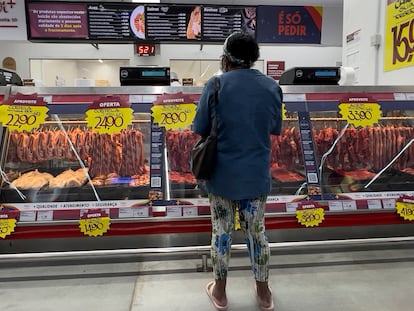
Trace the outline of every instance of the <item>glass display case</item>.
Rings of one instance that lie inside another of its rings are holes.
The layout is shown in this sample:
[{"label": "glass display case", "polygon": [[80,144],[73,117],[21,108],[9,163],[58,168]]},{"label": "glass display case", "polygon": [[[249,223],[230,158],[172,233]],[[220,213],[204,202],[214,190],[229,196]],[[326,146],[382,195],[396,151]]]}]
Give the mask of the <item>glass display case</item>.
[{"label": "glass display case", "polygon": [[[86,209],[105,209],[111,219],[111,228],[105,235],[123,235],[147,233],[209,232],[209,203],[202,182],[196,180],[190,171],[190,152],[198,138],[189,125],[184,128],[174,129],[162,128],[154,122],[151,111],[154,102],[159,95],[181,93],[189,95],[196,104],[203,88],[195,87],[154,87],[126,86],[114,88],[64,88],[11,87],[10,95],[19,93],[36,95],[44,98],[49,110],[47,119],[40,127],[28,132],[17,132],[1,127],[1,154],[0,163],[2,174],[0,197],[3,210],[18,210],[18,229],[12,236],[28,237],[34,233],[25,226],[39,226],[43,228],[54,224],[58,221],[69,221],[70,230],[50,231],[48,236],[80,235],[77,222]],[[301,201],[314,201],[325,210],[324,220],[319,226],[346,226],[360,224],[398,224],[408,222],[396,214],[396,202],[402,195],[414,196],[414,87],[283,86],[284,96],[284,113],[281,136],[271,136],[271,164],[269,168],[273,182],[266,208],[268,229],[301,228],[295,214]],[[127,128],[118,133],[97,133],[86,125],[85,113],[91,103],[102,96],[118,96],[131,105],[133,117]],[[341,104],[364,99],[381,110],[378,119],[362,126],[356,125],[341,110]]]}]

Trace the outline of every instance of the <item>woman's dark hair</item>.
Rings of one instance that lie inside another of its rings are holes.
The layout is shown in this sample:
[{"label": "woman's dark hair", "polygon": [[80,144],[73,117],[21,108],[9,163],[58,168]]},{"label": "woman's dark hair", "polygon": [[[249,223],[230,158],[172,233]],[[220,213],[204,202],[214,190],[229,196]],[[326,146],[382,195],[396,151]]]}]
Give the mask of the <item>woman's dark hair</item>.
[{"label": "woman's dark hair", "polygon": [[257,43],[253,37],[247,33],[240,32],[236,32],[228,36],[225,42],[223,47],[224,55],[228,58],[229,62],[233,65],[249,68],[253,66],[254,62],[259,58],[259,48]]}]

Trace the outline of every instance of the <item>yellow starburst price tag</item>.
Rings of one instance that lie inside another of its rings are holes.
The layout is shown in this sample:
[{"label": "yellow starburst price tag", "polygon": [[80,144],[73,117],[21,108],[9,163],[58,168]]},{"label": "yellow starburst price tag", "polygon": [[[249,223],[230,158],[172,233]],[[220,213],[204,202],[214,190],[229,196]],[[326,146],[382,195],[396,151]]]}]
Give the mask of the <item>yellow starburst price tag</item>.
[{"label": "yellow starburst price tag", "polygon": [[191,125],[195,116],[196,109],[196,105],[193,103],[185,103],[187,104],[165,105],[154,105],[151,109],[154,122],[158,123],[159,127],[163,127],[167,130],[173,130],[184,129],[190,125]]},{"label": "yellow starburst price tag", "polygon": [[301,225],[303,225],[307,227],[311,227],[318,226],[324,219],[324,209],[321,207],[315,202],[309,200],[309,201],[300,202],[296,212],[296,217]]},{"label": "yellow starburst price tag", "polygon": [[123,130],[127,129],[128,126],[132,124],[133,116],[133,109],[130,108],[130,104],[128,103],[122,98],[118,96],[109,95],[109,96],[102,97],[89,106],[86,112],[86,117],[87,125],[100,134],[109,133],[107,134],[119,133]]},{"label": "yellow starburst price tag", "polygon": [[342,103],[339,105],[340,113],[342,116],[348,123],[352,124],[356,127],[361,126],[363,127],[368,126],[372,126],[379,121],[381,115],[381,111],[379,103]]},{"label": "yellow starburst price tag", "polygon": [[95,212],[91,212],[85,213],[79,221],[79,225],[81,232],[88,236],[94,237],[101,236],[109,230],[110,224],[110,218],[105,214],[107,213],[100,211]]},{"label": "yellow starburst price tag", "polygon": [[10,235],[14,231],[16,224],[16,219],[14,218],[0,218],[0,237],[4,239],[6,236]]},{"label": "yellow starburst price tag", "polygon": [[407,196],[403,196],[397,200],[396,203],[396,209],[398,214],[406,220],[410,221],[414,220],[414,197]]},{"label": "yellow starburst price tag", "polygon": [[12,131],[15,130],[19,132],[25,131],[29,132],[39,127],[45,121],[48,116],[48,109],[42,97],[37,97],[37,94],[27,95],[18,93],[18,94],[9,97],[0,107],[0,121],[2,125]]},{"label": "yellow starburst price tag", "polygon": [[287,116],[286,117],[287,112],[285,103],[282,103],[282,120],[286,120]]}]

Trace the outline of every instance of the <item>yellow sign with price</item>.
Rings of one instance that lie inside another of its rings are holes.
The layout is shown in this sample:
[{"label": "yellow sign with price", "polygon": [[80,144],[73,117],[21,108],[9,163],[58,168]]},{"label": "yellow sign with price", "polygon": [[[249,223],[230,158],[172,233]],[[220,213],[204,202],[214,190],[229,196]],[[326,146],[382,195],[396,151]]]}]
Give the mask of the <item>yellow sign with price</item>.
[{"label": "yellow sign with price", "polygon": [[158,124],[159,127],[163,127],[167,130],[173,130],[184,129],[191,125],[195,116],[196,110],[196,106],[193,99],[189,96],[191,95],[180,93],[169,94],[165,94],[158,96],[151,109],[154,122]]},{"label": "yellow sign with price", "polygon": [[25,131],[29,132],[39,127],[43,123],[48,116],[48,109],[42,97],[37,97],[37,94],[27,95],[18,93],[18,94],[9,97],[0,107],[0,121],[4,127],[7,127],[10,131],[15,130],[19,132]]},{"label": "yellow sign with price", "polygon": [[361,126],[363,127],[368,126],[372,126],[379,121],[381,115],[381,111],[379,103],[341,103],[339,106],[341,115],[348,123],[352,124],[356,127]]},{"label": "yellow sign with price", "polygon": [[184,129],[191,124],[195,116],[196,109],[196,105],[194,103],[190,104],[186,104],[168,105],[155,105],[151,108],[152,112],[152,116],[155,122],[161,127],[163,127],[167,130],[173,130]]},{"label": "yellow sign with price", "polygon": [[94,237],[101,236],[109,230],[110,224],[110,218],[105,212],[101,211],[89,211],[83,215],[79,221],[79,225],[81,232],[88,236]]},{"label": "yellow sign with price", "polygon": [[10,235],[14,231],[16,224],[16,219],[14,218],[0,218],[0,237],[4,239],[6,236]]},{"label": "yellow sign with price", "polygon": [[406,1],[396,0],[388,0],[386,11],[385,41],[384,48],[384,70],[389,71],[403,68],[414,65],[413,57],[414,55],[414,37],[413,33],[414,25],[414,2],[411,0]]},{"label": "yellow sign with price", "polygon": [[397,200],[396,203],[396,209],[398,214],[406,220],[410,221],[414,220],[414,197],[407,196],[403,196]]},{"label": "yellow sign with price", "polygon": [[86,117],[87,125],[100,134],[106,133],[110,134],[115,133],[119,133],[130,125],[131,125],[133,117],[133,109],[130,108],[130,104],[127,103],[118,96],[107,96],[101,98],[93,103],[86,112]]},{"label": "yellow sign with price", "polygon": [[324,219],[324,209],[317,204],[316,202],[310,201],[305,201],[300,203],[296,211],[296,217],[301,225],[303,225],[307,227],[311,227],[318,226]]}]

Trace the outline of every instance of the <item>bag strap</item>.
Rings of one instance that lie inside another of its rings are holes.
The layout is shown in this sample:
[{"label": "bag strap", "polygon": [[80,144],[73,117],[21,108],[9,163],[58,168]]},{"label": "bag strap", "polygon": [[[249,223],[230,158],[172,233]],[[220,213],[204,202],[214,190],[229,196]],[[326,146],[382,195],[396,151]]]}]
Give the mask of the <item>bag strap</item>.
[{"label": "bag strap", "polygon": [[220,85],[220,77],[215,77],[214,99],[214,100],[212,108],[212,126],[210,132],[210,136],[216,136],[217,134],[217,119],[218,119],[216,107],[218,104],[218,93]]}]

